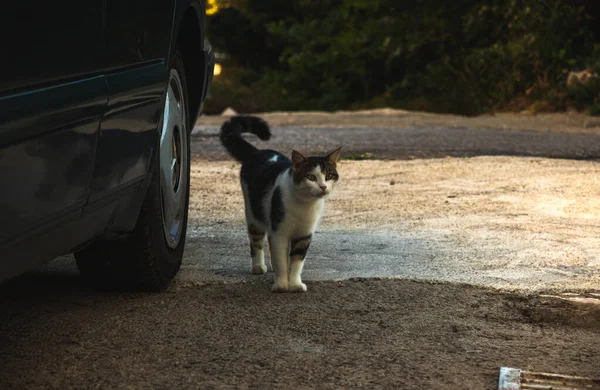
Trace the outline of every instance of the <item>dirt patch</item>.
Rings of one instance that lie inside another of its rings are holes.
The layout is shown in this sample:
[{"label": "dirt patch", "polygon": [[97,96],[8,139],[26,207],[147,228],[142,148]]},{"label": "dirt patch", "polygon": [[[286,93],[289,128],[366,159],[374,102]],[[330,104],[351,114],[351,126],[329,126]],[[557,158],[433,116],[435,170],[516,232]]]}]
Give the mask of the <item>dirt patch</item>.
[{"label": "dirt patch", "polygon": [[[202,229],[206,251],[200,254],[193,239],[186,249],[186,267],[166,294],[105,294],[83,289],[72,262],[59,276],[48,271],[14,280],[0,287],[0,366],[0,382],[7,388],[86,388],[92,382],[100,388],[286,388],[307,388],[495,389],[500,366],[571,375],[598,376],[600,349],[600,271],[597,215],[600,211],[598,164],[593,162],[511,157],[479,157],[410,161],[341,161],[339,168],[341,180],[334,196],[329,200],[321,230],[418,237],[436,249],[447,245],[457,251],[441,253],[440,270],[450,264],[462,273],[489,274],[513,280],[513,292],[454,283],[438,283],[393,279],[357,279],[321,282],[307,281],[309,291],[304,294],[271,294],[272,273],[253,277],[248,271],[249,253],[242,234],[235,245],[223,238],[244,230],[242,198],[239,187],[237,162],[193,161],[190,230]],[[205,243],[227,242],[223,251],[237,262],[233,265],[242,276],[233,283],[199,282],[186,276],[214,260],[217,250]],[[524,266],[550,270],[567,278],[559,283],[527,276]],[[340,248],[332,247],[330,255],[340,257]]]},{"label": "dirt patch", "polygon": [[[499,366],[507,366],[530,370],[575,375],[598,376],[600,365],[595,358],[600,316],[600,244],[597,216],[600,212],[598,162],[518,157],[482,157],[403,161],[342,161],[339,165],[341,180],[333,197],[329,199],[321,230],[344,230],[349,232],[418,237],[438,248],[454,248],[441,254],[445,260],[432,266],[448,270],[443,279],[450,281],[462,280],[465,274],[473,274],[473,283],[514,290],[514,294],[459,284],[418,283],[402,280],[353,280],[336,283],[309,283],[309,297],[294,314],[295,320],[312,330],[301,337],[293,329],[283,337],[328,370],[329,380],[311,367],[313,363],[303,363],[307,371],[293,378],[308,386],[317,382],[324,387],[371,386],[428,389],[432,388],[491,389],[496,387]],[[242,198],[238,188],[238,164],[233,162],[210,162],[197,160],[193,170],[192,219],[201,226],[214,226],[215,234],[227,234],[227,229],[244,230]],[[271,274],[253,281],[267,291]],[[324,332],[320,337],[311,334],[316,329]],[[219,187],[206,186],[218,180]],[[328,313],[326,317],[316,317],[316,313]],[[496,277],[491,281],[478,276]],[[337,354],[327,355],[333,349]]]},{"label": "dirt patch", "polygon": [[[269,122],[272,126],[325,127],[333,128],[340,127],[400,128],[477,128],[498,129],[589,134],[600,134],[600,117],[592,117],[575,112],[539,114],[517,113],[498,113],[494,115],[483,115],[475,117],[467,117],[456,115],[448,115],[391,109],[378,109],[374,110],[325,112],[275,112],[254,114],[260,116]],[[226,117],[219,116],[201,116],[197,123],[201,125],[220,125]]]},{"label": "dirt patch", "polygon": [[[424,283],[401,280],[355,280],[309,283],[309,292],[301,297],[269,295],[270,274],[226,287],[230,290],[247,289],[269,302],[264,323],[277,322],[264,339],[284,347],[301,370],[291,374],[285,367],[290,361],[259,360],[259,364],[284,373],[284,378],[262,378],[258,386],[288,384],[292,379],[305,386],[338,387],[367,387],[496,389],[499,366],[574,375],[597,376],[600,371],[597,340],[600,327],[600,243],[597,217],[600,212],[599,162],[523,157],[483,157],[401,161],[341,161],[339,168],[341,180],[334,196],[329,201],[320,229],[416,237],[436,248],[455,248],[443,254],[445,264],[433,264],[441,269],[451,264],[462,273],[482,277],[479,283],[495,287],[491,289],[448,283]],[[555,114],[532,116],[510,114],[472,118],[388,111],[365,113],[263,114],[273,126],[342,127],[463,127],[586,133],[598,133],[596,119],[577,114]],[[244,229],[242,199],[239,188],[237,163],[195,160],[192,175],[191,223],[225,235],[228,229]],[[447,273],[446,280],[456,282],[456,274]],[[217,126],[224,118],[211,118]],[[213,384],[231,383],[222,378]]]},{"label": "dirt patch", "polygon": [[600,332],[600,304],[570,302],[565,308],[563,299],[505,293],[461,285],[424,283],[396,280],[359,280],[311,283],[307,294],[272,294],[267,279],[258,278],[252,283],[220,284],[198,287],[176,284],[165,294],[109,295],[86,291],[74,295],[73,281],[61,280],[60,287],[44,285],[44,279],[37,279],[20,291],[4,285],[0,309],[4,316],[1,325],[0,381],[5,388],[89,388],[91,379],[96,388],[287,388],[292,384],[299,388],[496,389],[500,366],[576,375],[597,376],[600,371]]},{"label": "dirt patch", "polygon": [[[242,259],[236,266],[242,276],[234,283],[198,282],[185,276],[210,262],[216,251],[208,245],[235,231],[244,231],[242,196],[239,187],[237,162],[194,160],[189,231],[202,230],[207,251],[200,255],[192,238],[186,250],[187,264],[168,291],[161,294],[114,294],[94,292],[82,286],[72,261],[12,280],[0,286],[0,381],[4,388],[232,388],[395,388],[418,389],[496,389],[500,366],[573,375],[598,376],[600,349],[600,242],[597,218],[600,211],[598,163],[521,157],[481,157],[409,161],[341,161],[341,182],[329,203],[320,229],[417,238],[434,249],[455,247],[455,252],[441,252],[444,261],[435,267],[451,264],[462,273],[496,276],[494,287],[513,287],[513,292],[454,283],[438,283],[403,280],[358,279],[322,282],[309,281],[307,294],[271,294],[271,274],[255,277],[247,274],[248,251],[241,235],[239,246],[224,248],[228,256]],[[314,114],[293,117],[286,114],[268,114],[273,125],[285,123],[331,126],[471,126],[480,119],[387,112],[366,113]],[[579,132],[596,132],[592,119],[580,116],[500,116],[484,119],[482,126],[519,128]],[[537,278],[531,269],[547,269],[564,278],[559,282]],[[220,125],[222,117],[208,119]],[[333,256],[338,256],[340,248],[332,248]]]},{"label": "dirt patch", "polygon": [[[545,117],[526,117],[512,116],[508,118],[491,116],[471,118],[442,116],[409,112],[398,114],[394,113],[390,115],[377,113],[370,114],[352,113],[327,114],[317,113],[265,114],[261,116],[271,124],[272,136],[268,143],[260,142],[255,136],[247,136],[248,140],[261,148],[275,149],[289,155],[292,149],[311,154],[323,154],[342,144],[342,157],[347,158],[372,158],[383,160],[416,159],[454,157],[470,157],[484,155],[494,156],[501,155],[593,160],[600,157],[600,119],[571,114],[558,114]],[[218,139],[219,127],[227,117],[207,117],[200,119],[192,134],[192,155],[208,160],[231,160]]]},{"label": "dirt patch", "polygon": [[562,293],[553,295],[539,295],[522,302],[521,309],[522,313],[533,322],[541,324],[546,323],[552,323],[597,330],[600,329],[600,294],[596,293]]},{"label": "dirt patch", "polygon": [[[465,159],[448,158],[444,159],[405,161],[342,161],[339,166],[341,178],[334,195],[327,202],[327,208],[321,224],[321,230],[339,230],[416,237],[439,246],[454,248],[447,263],[464,269],[463,275],[472,273],[475,280],[491,277],[495,287],[528,289],[534,291],[562,288],[581,290],[598,289],[600,285],[600,242],[597,216],[600,212],[600,166],[597,162],[513,157],[477,157]],[[192,172],[191,220],[193,224],[204,226],[229,226],[244,231],[243,202],[239,187],[238,163],[195,161]],[[448,280],[454,280],[452,274],[448,271]]]}]

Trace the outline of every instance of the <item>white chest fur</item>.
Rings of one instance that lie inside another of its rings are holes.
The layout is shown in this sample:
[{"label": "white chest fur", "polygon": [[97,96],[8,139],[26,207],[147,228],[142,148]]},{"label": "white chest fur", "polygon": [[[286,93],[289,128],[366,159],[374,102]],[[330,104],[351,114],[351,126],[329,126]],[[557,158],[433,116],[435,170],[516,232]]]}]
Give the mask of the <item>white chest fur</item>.
[{"label": "white chest fur", "polygon": [[281,225],[278,229],[278,233],[287,236],[291,239],[295,237],[310,234],[314,231],[324,210],[324,199],[303,199],[294,195],[291,180],[288,175],[282,175],[282,178],[277,183],[281,191],[282,200],[284,211],[284,216]]}]

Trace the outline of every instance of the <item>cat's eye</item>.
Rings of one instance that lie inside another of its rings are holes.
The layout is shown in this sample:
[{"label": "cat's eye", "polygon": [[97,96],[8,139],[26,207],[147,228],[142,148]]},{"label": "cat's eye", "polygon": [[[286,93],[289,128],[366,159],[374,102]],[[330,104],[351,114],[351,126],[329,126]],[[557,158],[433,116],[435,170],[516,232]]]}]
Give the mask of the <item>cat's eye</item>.
[{"label": "cat's eye", "polygon": [[327,174],[326,176],[326,180],[328,181],[333,179],[333,175],[331,174]]},{"label": "cat's eye", "polygon": [[310,181],[315,181],[317,180],[315,175],[310,174],[305,177]]}]

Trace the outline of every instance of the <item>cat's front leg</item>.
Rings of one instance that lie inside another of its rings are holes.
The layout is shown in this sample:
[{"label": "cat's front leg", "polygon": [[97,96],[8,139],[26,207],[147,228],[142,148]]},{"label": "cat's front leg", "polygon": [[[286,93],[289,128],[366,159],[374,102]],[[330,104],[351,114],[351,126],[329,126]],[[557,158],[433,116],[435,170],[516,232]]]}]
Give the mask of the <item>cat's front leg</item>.
[{"label": "cat's front leg", "polygon": [[279,235],[269,236],[269,245],[271,256],[271,263],[274,273],[274,282],[271,289],[274,292],[287,292],[289,284],[288,277],[288,252],[289,242],[287,237]]},{"label": "cat's front leg", "polygon": [[289,290],[291,292],[303,292],[307,291],[307,286],[301,281],[301,275],[307,251],[310,245],[312,237],[312,234],[309,235],[298,237],[291,240],[290,253],[290,259]]},{"label": "cat's front leg", "polygon": [[264,248],[264,244],[265,232],[257,226],[249,223],[248,228],[248,233],[249,237],[252,261],[252,266],[251,270],[252,274],[263,274],[267,272],[267,268],[265,264]]}]

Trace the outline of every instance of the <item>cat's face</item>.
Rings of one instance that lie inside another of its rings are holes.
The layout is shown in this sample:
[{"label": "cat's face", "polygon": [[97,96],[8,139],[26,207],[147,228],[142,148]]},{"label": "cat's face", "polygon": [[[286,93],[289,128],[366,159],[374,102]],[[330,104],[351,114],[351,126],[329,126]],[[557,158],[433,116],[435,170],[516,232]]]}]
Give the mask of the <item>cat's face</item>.
[{"label": "cat's face", "polygon": [[308,198],[325,198],[332,192],[339,178],[336,165],[341,150],[341,146],[324,157],[306,157],[294,150],[292,153],[292,171],[294,179],[295,190],[301,197]]}]

